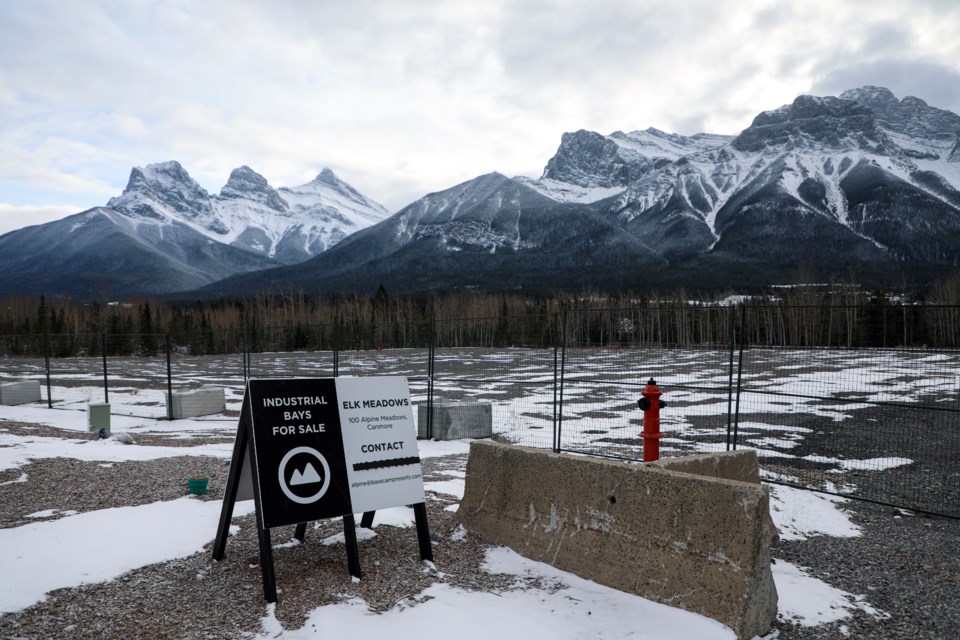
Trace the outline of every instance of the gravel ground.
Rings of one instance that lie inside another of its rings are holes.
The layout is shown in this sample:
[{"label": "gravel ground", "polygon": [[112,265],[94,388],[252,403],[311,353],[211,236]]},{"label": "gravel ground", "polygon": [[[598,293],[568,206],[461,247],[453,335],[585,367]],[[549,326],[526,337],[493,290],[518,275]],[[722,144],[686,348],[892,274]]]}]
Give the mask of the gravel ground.
[{"label": "gravel ground", "polygon": [[[799,565],[834,587],[859,595],[884,614],[879,618],[859,611],[841,622],[809,628],[779,620],[769,640],[803,640],[844,637],[877,639],[924,638],[950,639],[960,637],[960,557],[956,554],[960,521],[904,515],[895,509],[851,501],[846,507],[864,534],[856,538],[815,537],[802,541],[784,541],[774,551],[774,557]],[[245,638],[259,632],[264,609],[255,522],[252,515],[234,519],[241,531],[229,539],[226,558],[218,563],[211,560],[209,548],[186,558],[136,569],[110,582],[54,591],[44,602],[17,613],[0,617],[0,638]],[[444,582],[463,589],[505,593],[517,589],[552,587],[528,579],[490,574],[481,569],[486,543],[475,535],[458,536],[455,514],[444,509],[456,501],[448,495],[428,493],[428,512],[434,546],[435,568],[419,561],[415,530],[380,526],[375,537],[359,542],[364,579],[356,583],[348,575],[343,547],[318,542],[343,530],[339,520],[328,520],[309,526],[305,544],[282,545],[274,551],[280,596],[275,615],[286,628],[300,628],[313,608],[353,597],[362,597],[375,612],[399,606],[416,606],[429,584]],[[210,492],[203,500],[221,500],[229,467],[219,458],[178,457],[144,462],[99,463],[70,460],[39,460],[19,469],[0,472],[0,529],[39,521],[25,515],[49,509],[85,511],[174,499],[187,492],[181,480],[200,468],[211,477]],[[447,471],[463,471],[466,455],[424,460],[424,480],[448,480]],[[20,434],[63,436],[62,430],[4,421],[1,428]],[[198,443],[152,433],[149,444],[177,445]],[[271,530],[275,546],[292,538],[293,526]],[[233,439],[212,435],[201,438],[206,443]],[[18,479],[25,471],[29,481],[4,483]]]}]

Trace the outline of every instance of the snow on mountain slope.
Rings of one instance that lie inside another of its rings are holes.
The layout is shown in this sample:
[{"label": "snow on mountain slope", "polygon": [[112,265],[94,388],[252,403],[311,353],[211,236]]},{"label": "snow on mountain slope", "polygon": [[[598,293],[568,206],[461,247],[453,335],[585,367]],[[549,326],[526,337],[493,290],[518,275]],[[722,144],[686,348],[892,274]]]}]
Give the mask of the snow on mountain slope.
[{"label": "snow on mountain slope", "polygon": [[547,178],[537,180],[524,176],[517,176],[513,178],[543,195],[558,202],[583,203],[591,203],[611,197],[623,192],[625,188],[621,186],[607,187],[584,187]]},{"label": "snow on mountain slope", "polygon": [[540,179],[517,178],[531,188],[559,202],[591,203],[620,194],[630,185],[668,164],[698,153],[715,150],[730,142],[731,136],[700,134],[689,137],[650,129],[625,133],[618,131],[607,136],[583,130],[564,134],[558,151],[548,163]]},{"label": "snow on mountain slope", "polygon": [[700,133],[690,137],[664,132],[651,127],[643,131],[634,131],[629,133],[615,132],[608,137],[621,147],[634,150],[650,159],[663,159],[676,160],[682,157],[703,151],[707,151],[721,147],[732,140],[733,136]]},{"label": "snow on mountain slope", "polygon": [[352,233],[385,218],[390,214],[384,207],[361,194],[326,168],[312,182],[298,187],[275,189],[262,176],[246,166],[235,169],[220,194],[211,196],[191,178],[179,163],[171,161],[133,169],[127,186],[122,195],[110,200],[107,206],[128,216],[138,229],[151,236],[163,237],[163,227],[177,222],[187,225],[215,241],[258,253],[284,264],[300,262],[327,249]]},{"label": "snow on mountain slope", "polygon": [[[843,183],[849,172],[865,163],[951,207],[958,206],[960,182],[960,115],[931,107],[913,96],[899,100],[885,88],[863,87],[835,97],[799,96],[793,103],[759,114],[748,128],[735,137],[700,134],[687,137],[651,129],[605,136],[587,131],[566,134],[540,180],[521,179],[537,191],[559,202],[593,202],[612,197],[610,211],[623,225],[682,227],[691,254],[710,250],[719,239],[730,216],[755,199],[785,198],[803,210],[829,219],[880,246],[853,223]],[[714,241],[705,244],[708,234]]]}]

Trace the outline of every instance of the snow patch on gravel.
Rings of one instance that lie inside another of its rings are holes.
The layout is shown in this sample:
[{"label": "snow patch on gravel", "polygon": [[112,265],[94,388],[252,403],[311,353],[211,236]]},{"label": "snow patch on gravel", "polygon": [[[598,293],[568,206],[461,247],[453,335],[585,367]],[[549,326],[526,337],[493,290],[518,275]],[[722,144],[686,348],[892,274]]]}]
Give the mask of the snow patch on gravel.
[{"label": "snow patch on gravel", "polygon": [[879,619],[889,617],[884,613],[879,611],[866,602],[862,596],[854,595],[831,586],[809,575],[801,568],[783,560],[776,560],[772,570],[779,597],[779,619],[810,627],[816,626],[849,618],[854,610],[860,610]]},{"label": "snow patch on gravel", "polygon": [[768,485],[770,490],[770,512],[782,540],[803,540],[816,535],[827,535],[837,537],[856,537],[862,534],[861,529],[853,523],[841,507],[847,500],[834,496],[778,485]]}]

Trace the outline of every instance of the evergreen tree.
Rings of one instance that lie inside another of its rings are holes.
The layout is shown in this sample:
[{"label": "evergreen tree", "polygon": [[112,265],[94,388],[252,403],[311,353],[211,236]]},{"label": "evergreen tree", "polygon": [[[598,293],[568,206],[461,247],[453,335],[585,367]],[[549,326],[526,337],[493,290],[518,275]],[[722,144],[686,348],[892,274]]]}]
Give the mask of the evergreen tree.
[{"label": "evergreen tree", "polygon": [[46,334],[49,332],[50,316],[48,308],[45,300],[45,296],[41,293],[37,316],[37,320],[35,329],[38,334]]},{"label": "evergreen tree", "polygon": [[158,341],[154,330],[153,319],[149,303],[145,303],[141,309],[140,320],[139,343],[141,355],[150,356],[156,355],[158,348]]}]

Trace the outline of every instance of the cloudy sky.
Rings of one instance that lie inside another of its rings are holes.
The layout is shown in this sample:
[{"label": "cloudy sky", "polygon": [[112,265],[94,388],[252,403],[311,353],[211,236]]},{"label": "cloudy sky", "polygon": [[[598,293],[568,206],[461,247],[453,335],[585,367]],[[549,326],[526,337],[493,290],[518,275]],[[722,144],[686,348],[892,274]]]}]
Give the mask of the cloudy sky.
[{"label": "cloudy sky", "polygon": [[887,85],[897,96],[915,95],[938,107],[960,112],[960,3],[956,0],[519,0],[379,1],[355,0],[0,0],[0,232],[57,218],[103,203],[123,190],[132,167],[176,159],[210,192],[218,193],[233,168],[247,164],[277,187],[305,184],[325,166],[393,211],[424,195],[490,171],[538,177],[566,131],[588,129],[604,133],[653,127],[677,133],[736,133],[747,126],[757,112],[784,104],[801,94],[830,95],[865,84]]}]

